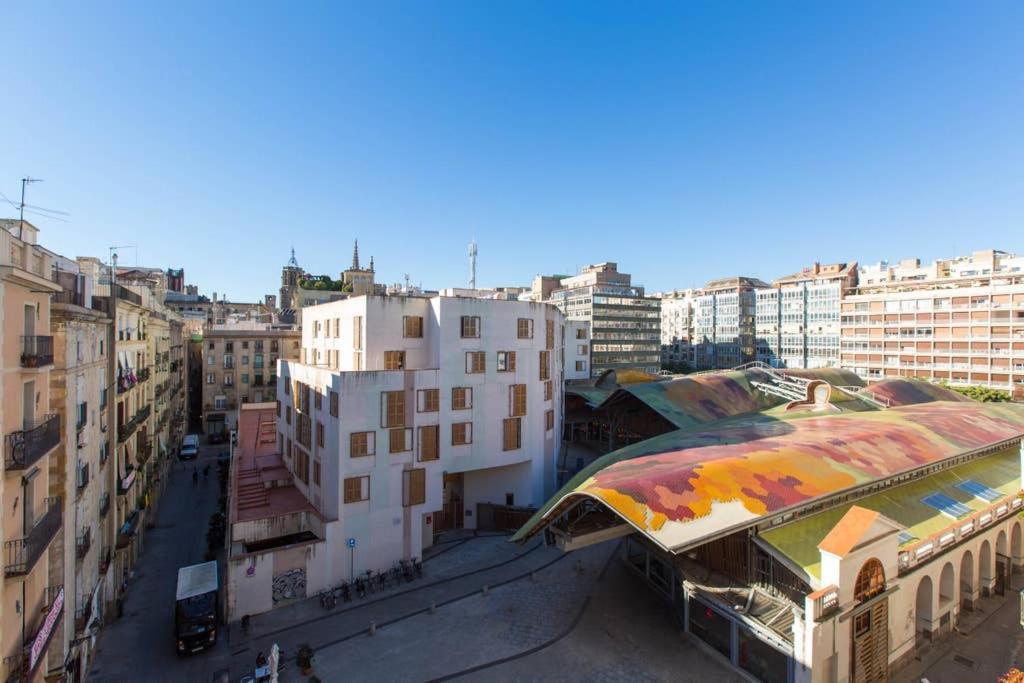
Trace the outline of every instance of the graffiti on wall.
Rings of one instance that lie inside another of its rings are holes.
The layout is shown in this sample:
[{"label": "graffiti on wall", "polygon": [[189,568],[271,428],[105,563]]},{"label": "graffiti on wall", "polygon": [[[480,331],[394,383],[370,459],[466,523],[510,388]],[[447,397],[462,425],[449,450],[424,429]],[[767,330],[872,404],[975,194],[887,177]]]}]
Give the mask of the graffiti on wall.
[{"label": "graffiti on wall", "polygon": [[286,572],[274,576],[272,584],[272,598],[274,603],[307,597],[306,596],[306,569],[293,569]]}]

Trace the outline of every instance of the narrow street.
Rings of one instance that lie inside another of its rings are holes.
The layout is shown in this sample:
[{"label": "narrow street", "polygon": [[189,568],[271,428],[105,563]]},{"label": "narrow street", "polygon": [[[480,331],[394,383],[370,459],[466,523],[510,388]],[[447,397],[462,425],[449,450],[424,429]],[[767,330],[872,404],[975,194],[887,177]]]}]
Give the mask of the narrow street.
[{"label": "narrow street", "polygon": [[[210,515],[216,511],[218,496],[216,453],[226,447],[202,445],[199,460],[172,464],[169,481],[162,498],[155,527],[146,531],[143,553],[130,583],[122,617],[102,631],[99,646],[99,653],[90,671],[89,680],[103,682],[144,681],[209,681],[213,672],[228,666],[229,656],[225,637],[219,637],[215,648],[189,657],[179,657],[175,652],[174,613],[177,572],[179,567],[204,561],[206,546],[206,532]],[[193,463],[200,472],[198,485],[194,486],[192,480]],[[211,467],[209,477],[204,480],[202,470],[207,464]]]}]

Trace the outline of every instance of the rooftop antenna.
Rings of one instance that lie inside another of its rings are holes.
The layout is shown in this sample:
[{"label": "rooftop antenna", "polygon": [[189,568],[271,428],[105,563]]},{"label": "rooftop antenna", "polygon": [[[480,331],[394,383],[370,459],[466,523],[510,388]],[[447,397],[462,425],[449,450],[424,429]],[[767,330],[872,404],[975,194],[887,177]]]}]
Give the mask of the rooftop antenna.
[{"label": "rooftop antenna", "polygon": [[468,250],[470,274],[469,279],[469,289],[476,289],[476,262],[478,250],[474,237],[469,244]]},{"label": "rooftop antenna", "polygon": [[21,200],[19,209],[20,213],[19,218],[19,239],[23,239],[24,216],[26,185],[33,183],[42,182],[44,180],[27,176],[21,179],[22,186],[21,191]]},{"label": "rooftop antenna", "polygon": [[410,275],[407,273],[404,274],[405,283],[405,287],[406,293],[409,293],[410,289]]}]

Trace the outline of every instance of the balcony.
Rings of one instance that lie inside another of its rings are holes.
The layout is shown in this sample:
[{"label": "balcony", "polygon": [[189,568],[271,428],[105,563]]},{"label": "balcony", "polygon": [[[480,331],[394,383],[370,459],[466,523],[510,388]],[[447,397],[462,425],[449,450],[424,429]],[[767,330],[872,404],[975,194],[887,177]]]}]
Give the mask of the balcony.
[{"label": "balcony", "polygon": [[118,443],[120,444],[125,442],[135,431],[138,425],[134,418],[127,422],[118,426]]},{"label": "balcony", "polygon": [[88,553],[91,546],[91,529],[87,527],[82,530],[82,534],[76,537],[76,559],[80,561],[83,560]]},{"label": "balcony", "polygon": [[140,466],[143,464],[152,456],[153,448],[153,444],[151,440],[145,440],[147,441],[142,441],[138,444],[136,452],[136,459]]},{"label": "balcony", "polygon": [[78,600],[84,602],[83,607],[77,609],[75,615],[75,633],[83,633],[87,630],[92,614],[92,601],[89,596],[84,596]]},{"label": "balcony", "polygon": [[137,379],[139,383],[147,381],[150,377],[151,373],[149,366],[140,370],[137,375]]},{"label": "balcony", "polygon": [[117,491],[118,495],[125,495],[130,490],[136,479],[136,472],[133,465],[129,464],[126,464],[126,473],[124,477],[118,479],[117,486]]},{"label": "balcony", "polygon": [[146,420],[150,416],[152,409],[151,405],[147,405],[139,409],[135,415],[133,419],[137,424],[140,424]]},{"label": "balcony", "polygon": [[142,306],[142,300],[140,295],[120,285],[115,285],[116,296],[117,298],[134,304],[137,306]]},{"label": "balcony", "polygon": [[100,499],[99,510],[99,514],[101,518],[105,518],[109,511],[110,507],[110,498],[109,493],[103,493]]},{"label": "balcony", "polygon": [[5,575],[9,577],[29,574],[32,569],[62,525],[62,506],[60,497],[45,498],[45,511],[36,522],[26,537],[5,542]]},{"label": "balcony", "polygon": [[136,532],[139,519],[139,512],[135,511],[127,518],[125,522],[119,530],[116,543],[116,549],[122,549],[128,547],[131,543],[131,541]]},{"label": "balcony", "polygon": [[110,565],[111,550],[109,546],[103,548],[99,560],[99,571],[101,575],[105,574]]},{"label": "balcony", "polygon": [[86,489],[89,483],[90,478],[89,463],[80,464],[78,469],[77,486],[77,494],[80,496],[82,492]]},{"label": "balcony", "polygon": [[5,461],[7,470],[18,470],[30,467],[59,444],[60,440],[60,426],[58,414],[48,414],[40,421],[20,431],[10,433],[6,438],[6,444]]},{"label": "balcony", "polygon": [[53,336],[32,335],[34,336],[22,336],[21,339],[22,350],[21,355],[21,366],[28,368],[38,368],[48,366],[53,364]]}]

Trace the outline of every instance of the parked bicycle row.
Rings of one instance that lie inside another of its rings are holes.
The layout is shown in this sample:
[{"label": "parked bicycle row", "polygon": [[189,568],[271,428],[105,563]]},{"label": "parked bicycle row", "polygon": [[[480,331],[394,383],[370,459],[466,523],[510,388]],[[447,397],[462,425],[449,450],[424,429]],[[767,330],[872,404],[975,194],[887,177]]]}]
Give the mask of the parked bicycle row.
[{"label": "parked bicycle row", "polygon": [[337,606],[339,600],[350,603],[354,598],[364,598],[369,594],[415,580],[423,576],[422,563],[417,557],[410,560],[399,560],[391,569],[379,571],[368,570],[351,581],[343,582],[337,587],[321,591],[319,595],[321,606],[327,609],[332,609]]}]

